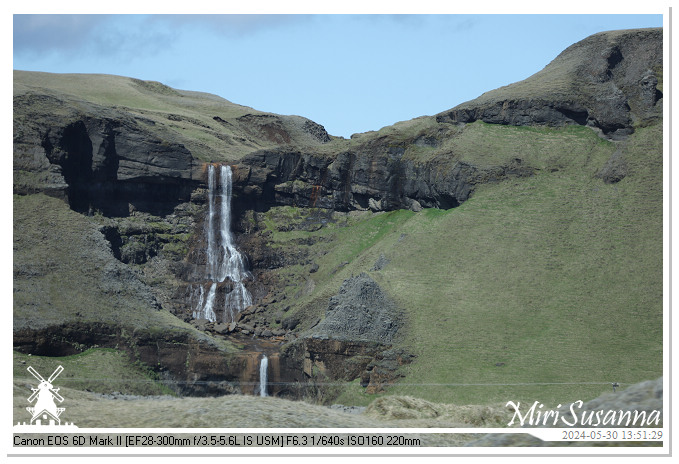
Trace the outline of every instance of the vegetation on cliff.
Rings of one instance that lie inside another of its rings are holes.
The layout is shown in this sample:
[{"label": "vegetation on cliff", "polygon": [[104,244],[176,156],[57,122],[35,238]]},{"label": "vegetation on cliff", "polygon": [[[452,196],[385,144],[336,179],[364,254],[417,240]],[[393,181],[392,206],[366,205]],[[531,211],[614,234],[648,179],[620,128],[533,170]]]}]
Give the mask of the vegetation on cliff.
[{"label": "vegetation on cliff", "polygon": [[[492,92],[437,116],[422,117],[345,140],[329,137],[321,126],[301,117],[265,114],[210,95],[172,89],[159,83],[112,76],[51,75],[15,71],[14,220],[14,341],[17,351],[45,355],[71,355],[97,346],[125,351],[133,378],[160,376],[190,385],[173,393],[216,394],[238,391],[257,359],[241,355],[254,337],[279,346],[304,378],[332,385],[314,398],[366,406],[377,397],[399,395],[437,403],[490,404],[511,400],[561,403],[595,397],[615,382],[626,385],[662,376],[663,249],[662,64],[656,55],[658,31],[630,31],[599,36],[567,51],[533,79]],[[200,264],[206,197],[204,173],[206,161],[234,164],[234,231],[256,279],[248,284],[256,301],[231,325],[193,321],[186,300],[186,277]],[[358,279],[395,310],[398,330],[361,346],[363,333],[352,319],[364,305],[359,291],[336,297]],[[328,353],[318,342],[318,328],[331,340],[334,325],[325,317],[341,300],[343,336]],[[615,95],[614,106],[588,106],[591,95]],[[281,374],[297,381],[289,366],[281,362]],[[587,75],[588,63],[597,73]]]},{"label": "vegetation on cliff", "polygon": [[[402,338],[397,342],[418,357],[416,361],[400,368],[404,376],[388,392],[459,403],[500,400],[508,395],[529,398],[537,394],[546,401],[599,395],[607,382],[633,383],[662,374],[662,128],[658,125],[638,130],[621,146],[601,139],[588,129],[547,129],[499,127],[477,122],[472,130],[478,132],[476,151],[495,157],[519,156],[539,168],[531,177],[480,186],[470,200],[451,210],[401,211],[339,215],[315,232],[300,230],[304,220],[313,217],[314,210],[295,209],[296,220],[270,209],[256,234],[265,234],[271,247],[304,258],[294,266],[282,266],[273,272],[283,281],[280,302],[267,306],[268,314],[300,315],[300,332],[322,317],[329,300],[348,278],[366,271],[406,312]],[[629,174],[618,183],[607,183],[597,175],[615,153],[621,153]],[[345,402],[370,402],[359,383],[347,385]],[[309,274],[310,264],[317,263],[318,269]],[[374,266],[383,257],[387,265]]]}]

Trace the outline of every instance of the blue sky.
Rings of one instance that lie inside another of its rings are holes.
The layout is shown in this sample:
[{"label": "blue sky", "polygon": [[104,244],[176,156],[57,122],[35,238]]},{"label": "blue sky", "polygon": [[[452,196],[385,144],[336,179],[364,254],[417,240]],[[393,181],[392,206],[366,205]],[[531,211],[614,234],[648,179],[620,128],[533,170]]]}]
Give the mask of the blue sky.
[{"label": "blue sky", "polygon": [[527,78],[544,67],[568,46],[592,34],[606,30],[663,26],[662,14],[628,15],[499,15],[318,15],[13,15],[13,69],[65,73],[105,73],[158,81],[176,88],[214,93],[230,101],[264,111],[305,116],[325,126],[332,135],[348,137],[353,133],[375,130],[402,120],[442,112],[489,90]]}]

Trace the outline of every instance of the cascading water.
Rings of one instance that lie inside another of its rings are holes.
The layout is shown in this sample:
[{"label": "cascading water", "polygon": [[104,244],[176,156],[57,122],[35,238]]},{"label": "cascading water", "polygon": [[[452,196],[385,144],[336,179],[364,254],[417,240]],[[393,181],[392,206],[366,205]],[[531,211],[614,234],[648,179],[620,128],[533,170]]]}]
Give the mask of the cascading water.
[{"label": "cascading water", "polygon": [[260,382],[259,388],[261,397],[265,397],[268,396],[267,389],[267,384],[268,380],[267,376],[268,364],[268,358],[264,354],[260,362],[260,368],[259,372]]},{"label": "cascading water", "polygon": [[[230,166],[226,165],[219,166],[219,177],[215,165],[208,165],[208,201],[206,265],[206,277],[210,286],[206,297],[204,285],[200,285],[198,291],[192,290],[190,300],[194,309],[193,317],[197,319],[206,319],[215,323],[217,318],[214,307],[219,284],[229,279],[232,284],[232,290],[224,297],[224,322],[233,321],[235,313],[252,304],[252,298],[243,281],[251,275],[246,270],[243,255],[236,249],[230,229],[231,216],[232,172]],[[193,301],[196,297],[198,292],[196,306]]]}]

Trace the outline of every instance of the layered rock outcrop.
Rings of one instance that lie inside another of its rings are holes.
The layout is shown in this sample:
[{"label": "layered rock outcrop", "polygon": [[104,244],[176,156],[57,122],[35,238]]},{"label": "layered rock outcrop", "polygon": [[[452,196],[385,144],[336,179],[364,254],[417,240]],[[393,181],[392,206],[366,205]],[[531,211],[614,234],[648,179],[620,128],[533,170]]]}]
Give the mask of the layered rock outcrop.
[{"label": "layered rock outcrop", "polygon": [[198,163],[186,147],[172,140],[172,136],[149,119],[133,116],[128,112],[93,104],[81,105],[52,96],[29,93],[15,96],[14,141],[14,169],[15,173],[14,192],[22,194],[39,191],[67,199],[72,209],[85,213],[97,210],[108,216],[127,216],[135,210],[161,215],[170,214],[176,205],[189,199],[192,191],[200,182],[202,163]]},{"label": "layered rock outcrop", "polygon": [[[102,278],[107,287],[105,294],[127,299],[120,289],[124,287],[146,312],[162,310],[184,317],[186,289],[177,284],[205,260],[199,253],[206,198],[206,162],[231,163],[234,175],[234,223],[250,212],[288,205],[337,211],[452,208],[467,200],[480,184],[534,175],[537,168],[518,157],[481,164],[467,160],[448,143],[465,124],[481,121],[492,124],[559,126],[573,124],[589,126],[609,138],[618,139],[662,117],[662,29],[600,33],[568,48],[542,71],[527,80],[493,91],[433,117],[420,118],[403,131],[398,127],[343,140],[330,137],[322,126],[302,117],[270,115],[234,105],[217,97],[177,91],[161,84],[121,78],[135,97],[119,94],[120,104],[105,104],[104,99],[68,94],[44,76],[33,78],[31,73],[18,73],[15,78],[14,113],[14,194],[45,193],[65,200],[73,211],[103,216],[98,233],[109,241],[97,252],[110,254],[122,265],[135,266],[135,276],[151,284],[126,285],[121,273],[110,272]],[[357,379],[372,392],[396,380],[398,367],[413,360],[411,355],[390,346],[402,323],[375,283],[361,276],[346,282],[328,305],[325,319],[271,361],[279,378],[290,384],[302,383],[319,374],[332,379]],[[254,348],[241,358],[231,356],[217,344],[208,343],[192,329],[170,339],[163,332],[143,331],[130,338],[123,337],[125,320],[104,329],[77,322],[79,313],[26,299],[15,304],[15,310],[40,318],[43,310],[64,323],[38,327],[15,324],[15,347],[27,351],[61,353],[61,346],[122,346],[135,358],[189,385],[182,392],[204,393],[227,392],[234,382],[250,383],[257,357]],[[258,307],[251,307],[234,327],[211,327],[212,336],[230,334],[283,337],[308,326],[298,313],[280,316],[278,332],[256,325]],[[263,236],[249,242],[254,266],[273,268],[292,264],[309,267],[308,256],[292,257],[266,249]],[[618,153],[597,174],[605,183],[619,182],[627,173],[625,161]],[[36,267],[18,265],[14,281],[29,289]],[[254,293],[261,303],[277,284],[260,278]],[[185,110],[205,98],[207,114]],[[15,247],[31,246],[15,233]],[[276,392],[294,394],[292,387],[280,386]],[[59,242],[46,232],[39,240]],[[146,108],[140,101],[163,102]],[[84,335],[96,331],[98,338]]]},{"label": "layered rock outcrop", "polygon": [[[427,207],[451,208],[466,200],[478,184],[532,174],[531,168],[512,161],[494,166],[480,166],[459,160],[452,152],[437,149],[445,141],[447,125],[483,121],[491,124],[560,126],[566,124],[588,125],[613,138],[623,137],[639,125],[648,124],[662,117],[662,28],[599,33],[569,47],[540,72],[525,80],[489,92],[431,118],[440,129],[395,140],[380,136],[363,136],[366,140],[350,147],[338,140],[334,149],[321,152],[314,149],[333,140],[322,126],[302,117],[273,115],[240,109],[243,114],[229,121],[219,116],[203,119],[100,104],[28,85],[15,87],[14,148],[15,193],[43,191],[67,197],[77,211],[99,210],[108,215],[125,215],[135,209],[161,215],[169,214],[176,205],[189,199],[192,191],[204,182],[204,150],[213,161],[217,155],[238,165],[237,187],[247,207],[262,209],[275,205],[292,204],[341,210],[361,209],[384,210]],[[214,148],[178,134],[178,128],[164,122],[180,123],[204,132],[225,146],[223,154],[214,153]],[[134,80],[136,88],[179,101],[190,96],[161,85]],[[434,148],[433,156],[421,160],[403,156],[409,146]],[[30,73],[20,73],[21,79],[28,80]],[[244,153],[235,159],[228,154]]]},{"label": "layered rock outcrop", "polygon": [[619,138],[633,131],[635,125],[646,124],[662,116],[662,91],[658,88],[662,78],[662,58],[663,52],[662,29],[642,29],[599,33],[589,37],[569,47],[541,71],[525,80],[487,92],[477,98],[436,116],[437,121],[445,123],[468,123],[479,120],[489,123],[513,125],[540,125],[561,126],[567,124],[587,125],[597,129],[610,138]]},{"label": "layered rock outcrop", "polygon": [[443,154],[423,163],[395,156],[387,156],[380,152],[344,152],[332,157],[307,153],[280,150],[276,151],[261,151],[244,157],[236,168],[236,185],[249,208],[263,210],[275,205],[291,205],[324,208],[340,211],[359,210],[387,211],[397,209],[409,209],[418,210],[424,207],[447,209],[457,206],[469,198],[476,185],[516,177],[531,176],[534,168],[521,165],[521,160],[515,160],[503,166],[481,167],[455,159]]}]

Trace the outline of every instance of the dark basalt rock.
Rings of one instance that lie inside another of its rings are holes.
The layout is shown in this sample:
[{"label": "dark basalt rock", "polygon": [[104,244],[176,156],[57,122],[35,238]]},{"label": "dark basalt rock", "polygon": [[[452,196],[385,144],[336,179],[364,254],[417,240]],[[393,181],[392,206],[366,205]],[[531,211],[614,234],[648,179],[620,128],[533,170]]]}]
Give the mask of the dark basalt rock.
[{"label": "dark basalt rock", "polygon": [[609,184],[616,183],[623,179],[627,174],[627,164],[624,159],[620,150],[618,150],[612,155],[602,168],[596,175],[596,177],[601,178],[605,183]]},{"label": "dark basalt rock", "polygon": [[[303,366],[301,371],[290,370],[287,375],[299,382],[320,389],[326,401],[333,398],[332,388],[325,386],[324,379],[351,381],[360,377],[362,386],[367,387],[366,393],[375,393],[381,391],[400,377],[398,370],[400,366],[411,362],[414,357],[401,349],[392,349],[391,345],[402,325],[399,310],[382,291],[377,283],[365,273],[344,281],[337,295],[330,298],[324,319],[283,349],[282,358],[287,366]],[[284,328],[290,319],[286,318],[282,321]]]},{"label": "dark basalt rock", "polygon": [[366,366],[365,370],[361,375],[361,386],[366,387],[366,393],[372,394],[385,391],[385,388],[397,381],[403,375],[398,372],[400,366],[413,362],[416,357],[403,349],[397,348],[391,348],[377,354],[371,362]]},{"label": "dark basalt rock", "polygon": [[488,92],[477,98],[435,116],[438,123],[470,123],[478,120],[493,124],[562,126],[566,124],[588,125],[599,130],[606,136],[613,139],[622,138],[633,131],[635,124],[645,124],[662,117],[662,105],[658,104],[663,94],[658,88],[658,76],[662,74],[662,28],[606,32],[593,35],[569,47],[541,71],[525,80]]},{"label": "dark basalt rock", "polygon": [[179,203],[189,200],[192,191],[198,186],[201,173],[191,154],[183,145],[173,142],[171,134],[166,134],[167,138],[161,138],[164,132],[146,120],[134,117],[126,112],[91,104],[78,107],[53,97],[27,94],[14,97],[14,105],[21,108],[21,116],[15,118],[14,168],[33,172],[35,177],[44,176],[50,179],[49,183],[29,184],[15,181],[15,193],[29,193],[41,191],[67,199],[72,209],[85,213],[97,210],[108,216],[128,216],[131,209],[158,215],[169,215]]},{"label": "dark basalt rock", "polygon": [[256,152],[243,158],[236,169],[243,174],[236,181],[235,189],[242,194],[240,208],[262,211],[277,205],[290,205],[331,209],[336,211],[409,209],[418,210],[423,207],[452,208],[467,200],[477,184],[533,175],[532,167],[520,165],[521,160],[515,160],[506,166],[480,167],[454,159],[446,154],[442,154],[424,163],[417,163],[411,160],[392,160],[380,153],[373,154],[346,152],[330,157],[281,149]]},{"label": "dark basalt rock", "polygon": [[14,331],[14,349],[21,352],[47,356],[66,356],[76,354],[93,346],[115,348],[127,353],[132,361],[143,363],[158,374],[169,388],[181,395],[204,396],[223,395],[241,391],[242,373],[246,368],[247,358],[222,351],[206,337],[200,339],[186,331],[169,331],[162,333],[151,330],[131,330],[127,327],[93,323],[72,323],[40,329],[24,328]]}]

